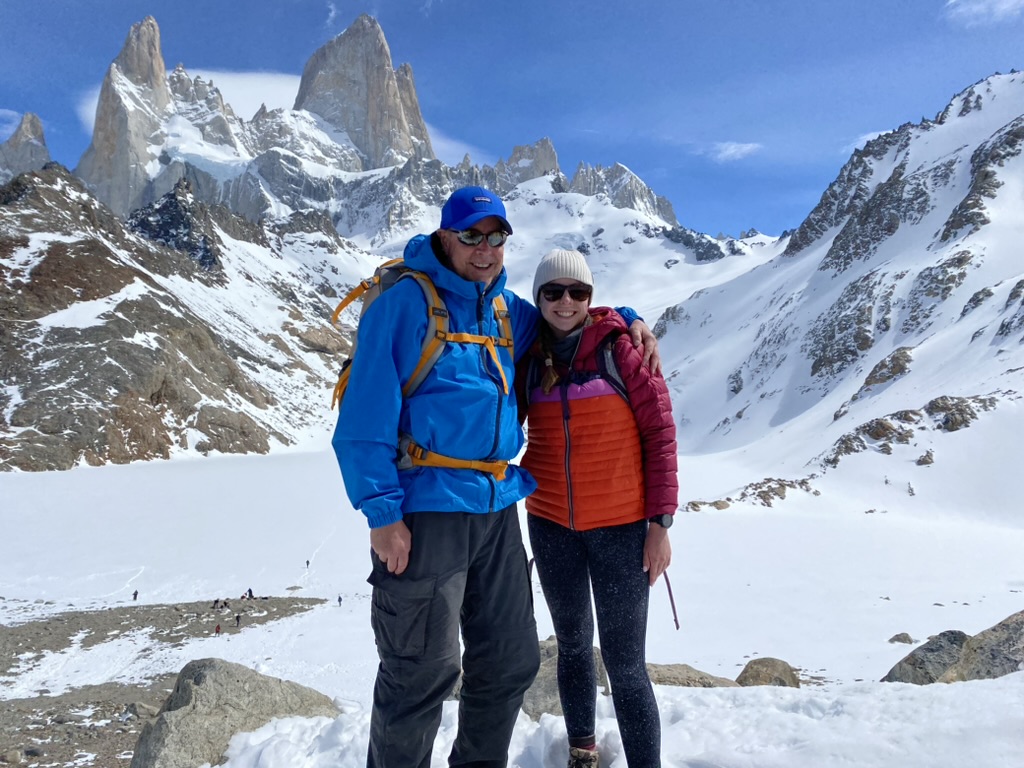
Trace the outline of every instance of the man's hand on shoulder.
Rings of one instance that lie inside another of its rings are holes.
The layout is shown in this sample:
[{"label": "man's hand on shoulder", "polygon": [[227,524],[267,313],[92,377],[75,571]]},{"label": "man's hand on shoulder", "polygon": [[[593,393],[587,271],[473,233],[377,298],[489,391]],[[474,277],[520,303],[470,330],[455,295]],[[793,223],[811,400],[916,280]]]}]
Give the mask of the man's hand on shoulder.
[{"label": "man's hand on shoulder", "polygon": [[396,575],[400,575],[407,569],[411,547],[411,533],[404,522],[400,520],[389,525],[370,530],[370,541],[372,549],[380,559],[387,567],[388,571]]}]

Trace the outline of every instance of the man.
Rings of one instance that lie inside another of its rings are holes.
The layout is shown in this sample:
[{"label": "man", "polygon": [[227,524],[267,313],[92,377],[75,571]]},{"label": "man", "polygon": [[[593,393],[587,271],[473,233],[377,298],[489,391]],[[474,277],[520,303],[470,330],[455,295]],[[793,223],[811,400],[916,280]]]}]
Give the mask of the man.
[{"label": "man", "polygon": [[[366,515],[370,528],[373,591],[371,617],[380,659],[371,716],[367,768],[427,768],[443,705],[462,672],[458,730],[448,765],[502,768],[521,701],[540,665],[527,561],[515,505],[537,487],[527,472],[510,463],[524,446],[512,383],[514,363],[502,336],[502,320],[495,311],[494,298],[503,297],[510,319],[515,355],[523,354],[537,336],[538,309],[504,288],[503,246],[512,229],[500,198],[481,187],[457,189],[443,206],[440,228],[431,235],[417,235],[405,246],[405,264],[428,275],[448,308],[450,339],[421,385],[407,398],[401,391],[418,364],[428,323],[425,297],[415,280],[400,280],[372,303],[358,325],[358,345],[333,440],[350,501]],[[460,661],[460,628],[465,649]]]}]

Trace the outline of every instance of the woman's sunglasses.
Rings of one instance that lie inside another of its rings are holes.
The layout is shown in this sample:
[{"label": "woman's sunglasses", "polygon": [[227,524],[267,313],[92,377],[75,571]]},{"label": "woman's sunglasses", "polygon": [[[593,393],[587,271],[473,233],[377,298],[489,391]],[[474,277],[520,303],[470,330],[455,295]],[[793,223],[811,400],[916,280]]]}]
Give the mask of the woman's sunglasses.
[{"label": "woman's sunglasses", "polygon": [[590,299],[592,295],[592,288],[584,285],[564,285],[553,283],[549,283],[542,286],[539,292],[547,302],[555,302],[561,300],[567,290],[572,300],[580,302],[585,301]]},{"label": "woman's sunglasses", "polygon": [[507,232],[500,230],[486,234],[474,229],[466,230],[451,230],[455,235],[459,242],[468,246],[478,246],[486,239],[489,246],[496,248],[503,245],[506,241],[509,235]]}]

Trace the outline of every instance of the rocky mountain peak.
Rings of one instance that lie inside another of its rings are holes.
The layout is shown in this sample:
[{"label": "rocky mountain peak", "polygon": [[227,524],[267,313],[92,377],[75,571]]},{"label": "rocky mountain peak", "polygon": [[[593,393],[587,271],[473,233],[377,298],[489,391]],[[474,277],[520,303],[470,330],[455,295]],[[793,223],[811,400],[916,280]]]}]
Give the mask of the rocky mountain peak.
[{"label": "rocky mountain peak", "polygon": [[163,120],[172,100],[160,47],[159,29],[154,17],[147,17],[133,26],[120,53],[109,68],[101,87],[91,144],[83,155],[75,172],[99,198],[121,216],[125,216],[147,199],[152,156],[150,140],[162,134]]},{"label": "rocky mountain peak", "polygon": [[133,84],[151,90],[154,98],[154,106],[158,109],[165,108],[170,100],[166,82],[167,73],[161,51],[160,32],[156,21],[152,16],[148,16],[132,26],[122,49],[114,61],[123,76]]},{"label": "rocky mountain peak", "polygon": [[346,30],[316,51],[305,65],[294,107],[317,114],[333,126],[346,132],[352,142],[365,157],[365,169],[392,166],[414,157],[433,159],[434,155],[419,108],[413,84],[411,67],[404,65],[397,74],[392,65],[390,50],[378,22],[364,13]]},{"label": "rocky mountain peak", "polygon": [[672,205],[666,198],[656,195],[640,178],[624,165],[617,163],[606,169],[599,165],[593,166],[580,162],[569,186],[569,191],[590,196],[601,194],[606,195],[614,206],[641,211],[660,218],[672,225],[678,224]]},{"label": "rocky mountain peak", "polygon": [[43,127],[39,117],[33,113],[25,113],[14,133],[4,142],[0,144],[0,184],[4,183],[14,176],[24,172],[41,169],[51,159],[45,141]]}]

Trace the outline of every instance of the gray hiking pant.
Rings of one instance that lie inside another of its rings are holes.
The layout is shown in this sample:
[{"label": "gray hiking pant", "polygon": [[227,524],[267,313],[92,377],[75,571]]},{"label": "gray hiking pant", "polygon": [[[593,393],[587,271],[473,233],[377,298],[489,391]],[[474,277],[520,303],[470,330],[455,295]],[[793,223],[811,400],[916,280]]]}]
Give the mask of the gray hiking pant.
[{"label": "gray hiking pant", "polygon": [[[481,768],[505,768],[508,746],[521,703],[539,668],[539,649],[527,563],[515,504],[499,512],[483,514],[425,512],[405,515],[404,521],[413,534],[409,567],[400,577],[390,573],[372,551],[373,570],[368,580],[373,586],[371,616],[380,662],[374,690],[367,768],[429,768],[431,750],[441,719],[443,702],[450,695],[462,670],[458,731],[448,765]],[[465,648],[460,661],[460,627]]]}]

